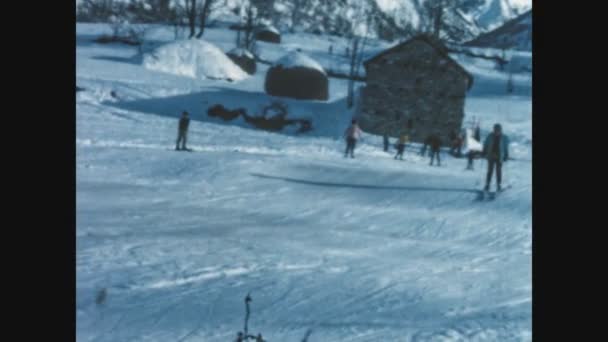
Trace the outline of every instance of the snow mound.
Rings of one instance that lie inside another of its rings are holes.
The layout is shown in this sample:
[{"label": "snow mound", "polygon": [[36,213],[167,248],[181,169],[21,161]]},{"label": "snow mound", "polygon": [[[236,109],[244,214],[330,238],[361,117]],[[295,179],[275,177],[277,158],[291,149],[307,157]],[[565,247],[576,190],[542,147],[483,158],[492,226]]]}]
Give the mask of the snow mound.
[{"label": "snow mound", "polygon": [[244,71],[227,57],[223,51],[214,45],[203,40],[193,39],[169,43],[162,46],[151,53],[145,55],[143,61],[143,66],[147,69],[200,79],[228,79],[236,81],[249,77]]},{"label": "snow mound", "polygon": [[278,60],[275,64],[275,66],[281,66],[286,69],[290,68],[301,67],[313,69],[317,70],[326,75],[326,73],[321,65],[317,62],[311,58],[299,52],[293,51],[284,56]]},{"label": "snow mound", "polygon": [[280,35],[280,34],[279,30],[275,27],[271,25],[263,25],[257,30],[260,31],[268,31],[274,33],[278,35]]}]

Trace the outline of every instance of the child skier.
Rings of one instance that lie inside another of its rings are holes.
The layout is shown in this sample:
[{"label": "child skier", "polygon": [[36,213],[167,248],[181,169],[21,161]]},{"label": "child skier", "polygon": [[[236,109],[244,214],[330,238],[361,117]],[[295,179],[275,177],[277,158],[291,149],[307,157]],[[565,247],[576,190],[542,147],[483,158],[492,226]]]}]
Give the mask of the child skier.
[{"label": "child skier", "polygon": [[398,141],[396,145],[397,150],[397,154],[395,155],[394,159],[397,159],[399,157],[400,160],[403,160],[403,155],[405,147],[405,146],[409,141],[409,137],[406,133],[402,133],[400,136]]}]

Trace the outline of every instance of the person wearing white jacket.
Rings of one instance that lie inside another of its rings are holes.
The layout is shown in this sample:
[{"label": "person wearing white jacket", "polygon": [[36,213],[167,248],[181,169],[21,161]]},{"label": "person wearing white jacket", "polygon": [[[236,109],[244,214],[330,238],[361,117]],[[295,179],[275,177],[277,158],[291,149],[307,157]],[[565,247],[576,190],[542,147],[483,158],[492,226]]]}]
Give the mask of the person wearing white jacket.
[{"label": "person wearing white jacket", "polygon": [[346,148],[344,157],[347,157],[350,151],[351,158],[354,158],[354,148],[355,150],[357,140],[360,139],[362,132],[358,125],[356,120],[352,120],[351,125],[347,129],[344,134],[346,138],[347,147]]}]

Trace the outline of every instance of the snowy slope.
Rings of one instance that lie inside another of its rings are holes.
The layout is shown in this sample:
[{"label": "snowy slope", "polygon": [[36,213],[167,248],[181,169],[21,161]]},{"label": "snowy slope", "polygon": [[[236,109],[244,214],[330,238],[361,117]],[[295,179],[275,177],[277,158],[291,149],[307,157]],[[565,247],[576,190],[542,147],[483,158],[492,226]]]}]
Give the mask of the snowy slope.
[{"label": "snowy slope", "polygon": [[[355,152],[357,159],[342,159],[343,141],[339,139],[351,116],[345,109],[346,81],[332,79],[330,99],[326,102],[287,100],[291,115],[313,118],[313,131],[304,135],[257,131],[243,122],[227,123],[206,116],[205,109],[215,103],[254,110],[275,99],[262,92],[266,66],[253,76],[236,83],[176,75],[143,68],[131,46],[91,44],[91,39],[107,29],[99,25],[77,25],[76,82],[87,90],[76,93],[77,177],[77,341],[231,341],[244,323],[244,297],[250,291],[253,299],[249,329],[271,341],[300,341],[308,329],[313,329],[308,341],[531,341],[531,104],[529,76],[515,75],[515,95],[505,95],[506,75],[479,61],[461,59],[476,81],[466,100],[466,119],[480,118],[484,137],[494,122],[500,122],[512,141],[511,154],[516,159],[504,165],[505,182],[515,186],[493,202],[475,202],[475,189],[481,188],[485,165],[476,160],[474,172],[464,170],[466,161],[442,155],[443,167],[428,167],[428,161],[406,150],[405,161],[397,161],[381,150],[382,138],[366,134]],[[325,67],[343,60],[327,54],[327,45],[345,43],[330,37],[284,34],[284,44],[260,44],[261,55],[273,62],[297,45]],[[192,113],[188,144],[198,152],[172,152],[177,130],[177,117],[184,108]],[[234,32],[209,28],[204,38],[226,52],[233,48]],[[150,33],[162,46],[173,38],[169,29]],[[101,289],[107,289],[106,299],[97,305],[96,298]]]}]

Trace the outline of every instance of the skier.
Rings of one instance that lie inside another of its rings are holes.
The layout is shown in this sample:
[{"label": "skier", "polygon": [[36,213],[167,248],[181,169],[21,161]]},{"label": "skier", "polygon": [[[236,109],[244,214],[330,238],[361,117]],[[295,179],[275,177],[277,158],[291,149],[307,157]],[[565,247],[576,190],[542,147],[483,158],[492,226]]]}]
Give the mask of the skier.
[{"label": "skier", "polygon": [[[186,147],[187,135],[190,119],[189,120],[189,115],[187,111],[183,111],[182,115],[179,121],[178,136],[176,143],[176,147],[175,150],[188,150]],[[181,143],[181,149],[180,146],[180,141]]]},{"label": "skier", "polygon": [[383,137],[384,152],[388,152],[389,144],[390,144],[389,140],[388,133],[389,132],[385,131]]},{"label": "skier", "polygon": [[361,137],[362,132],[357,123],[357,120],[353,119],[351,124],[346,130],[344,135],[346,138],[347,145],[344,157],[347,157],[350,151],[351,158],[354,158],[354,148],[355,150],[357,140]]},{"label": "skier", "polygon": [[430,165],[432,166],[436,155],[437,158],[437,163],[439,167],[440,165],[440,149],[442,142],[440,138],[438,133],[434,133],[428,138],[430,149],[431,147],[431,158]]},{"label": "skier", "polygon": [[427,149],[430,143],[431,136],[429,135],[424,141],[423,145],[420,151],[420,156],[425,156]]},{"label": "skier", "polygon": [[409,141],[409,137],[405,132],[401,133],[401,134],[397,144],[396,143],[397,153],[394,158],[395,159],[400,158],[400,160],[403,160],[403,154],[405,147],[405,146]]},{"label": "skier", "polygon": [[497,123],[493,128],[493,132],[489,134],[485,140],[483,147],[483,154],[488,161],[488,170],[486,178],[486,184],[484,188],[485,191],[489,191],[489,187],[494,169],[496,168],[497,191],[501,191],[502,170],[502,163],[507,161],[508,157],[508,150],[509,140],[507,136],[503,134],[501,125]]},{"label": "skier", "polygon": [[467,165],[466,170],[473,170],[473,165],[474,159],[479,157],[482,153],[483,147],[481,143],[473,137],[474,133],[473,134],[473,129],[466,129],[464,137],[464,142],[466,151],[467,161]]},{"label": "skier", "polygon": [[480,126],[480,125],[478,121],[475,127],[474,136],[475,140],[479,141],[479,142],[481,141]]},{"label": "skier", "polygon": [[266,342],[266,340],[264,340],[260,332],[255,339],[256,342]]},{"label": "skier", "polygon": [[468,151],[467,154],[467,165],[466,170],[473,170],[474,152],[472,151]]}]

